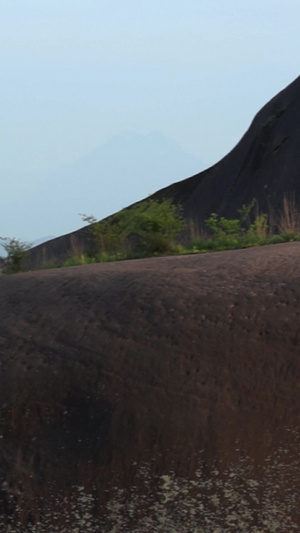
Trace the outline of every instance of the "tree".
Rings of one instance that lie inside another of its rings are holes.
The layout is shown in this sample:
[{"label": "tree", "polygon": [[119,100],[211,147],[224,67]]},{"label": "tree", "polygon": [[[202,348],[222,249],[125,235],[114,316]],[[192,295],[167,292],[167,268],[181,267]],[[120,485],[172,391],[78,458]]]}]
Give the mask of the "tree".
[{"label": "tree", "polygon": [[138,204],[128,211],[128,215],[127,234],[128,238],[136,239],[135,245],[135,249],[147,255],[159,253],[167,253],[171,251],[176,237],[185,229],[185,222],[182,217],[179,208],[173,204],[171,199],[160,201],[149,199]]},{"label": "tree", "polygon": [[32,245],[30,243],[24,242],[16,238],[7,238],[0,237],[1,243],[7,254],[7,258],[4,259],[4,271],[7,273],[13,273],[20,272],[22,269],[23,262],[28,252]]}]

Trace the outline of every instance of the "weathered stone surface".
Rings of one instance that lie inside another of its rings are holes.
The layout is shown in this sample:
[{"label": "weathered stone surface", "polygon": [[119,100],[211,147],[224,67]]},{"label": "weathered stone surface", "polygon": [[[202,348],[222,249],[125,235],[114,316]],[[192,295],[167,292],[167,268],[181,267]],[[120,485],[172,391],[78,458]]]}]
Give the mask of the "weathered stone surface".
[{"label": "weathered stone surface", "polygon": [[295,81],[278,94],[259,111],[246,133],[234,149],[218,163],[207,170],[188,179],[170,186],[157,193],[158,197],[172,197],[177,202],[181,203],[187,217],[193,220],[197,227],[202,228],[207,217],[213,212],[229,218],[237,217],[237,211],[243,204],[247,205],[255,198],[261,211],[268,212],[270,207],[278,213],[282,207],[283,197],[293,195],[298,206],[300,205],[300,183],[299,179],[300,167],[300,76]]},{"label": "weathered stone surface", "polygon": [[1,480],[0,531],[79,532],[136,532],[299,531],[300,460],[299,456],[300,344],[299,330],[300,300],[299,243],[202,255],[161,258],[94,265],[0,277],[0,476]]}]

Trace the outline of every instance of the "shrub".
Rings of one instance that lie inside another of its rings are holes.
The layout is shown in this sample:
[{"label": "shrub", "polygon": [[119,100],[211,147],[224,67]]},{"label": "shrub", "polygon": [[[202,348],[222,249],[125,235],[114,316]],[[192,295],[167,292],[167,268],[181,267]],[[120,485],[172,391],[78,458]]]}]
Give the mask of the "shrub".
[{"label": "shrub", "polygon": [[266,214],[259,214],[258,209],[253,222],[251,222],[251,213],[253,209],[257,204],[254,198],[249,205],[243,205],[238,211],[240,218],[238,219],[227,219],[223,217],[219,217],[215,212],[205,221],[210,230],[213,234],[214,240],[224,244],[230,242],[237,244],[239,242],[245,241],[262,239],[266,238],[268,227],[267,222],[268,218]]},{"label": "shrub", "polygon": [[216,213],[212,213],[212,215],[205,221],[207,225],[212,232],[214,236],[217,240],[224,240],[230,237],[237,237],[242,233],[241,223],[239,219],[227,219],[223,217],[219,217]]},{"label": "shrub", "polygon": [[247,236],[251,238],[258,239],[266,239],[268,230],[268,223],[267,225],[268,218],[267,214],[257,214],[255,219],[254,221],[250,226],[250,227],[247,232]]}]

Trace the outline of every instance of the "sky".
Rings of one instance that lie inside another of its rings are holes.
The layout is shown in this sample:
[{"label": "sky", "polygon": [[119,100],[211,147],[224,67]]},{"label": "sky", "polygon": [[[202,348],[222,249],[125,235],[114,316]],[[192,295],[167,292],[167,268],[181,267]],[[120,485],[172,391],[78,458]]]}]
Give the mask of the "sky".
[{"label": "sky", "polygon": [[[201,159],[203,169],[213,165],[230,151],[246,131],[254,116],[265,103],[299,75],[300,21],[300,2],[293,0],[184,0],[54,0],[0,0],[0,69],[1,73],[0,96],[0,172],[1,186],[0,209],[0,236],[9,235],[29,240],[53,233],[50,223],[27,222],[26,211],[34,209],[34,195],[51,173],[102,146],[115,136],[127,130],[145,135],[155,131],[174,141],[185,151]],[[61,214],[61,233],[72,230]],[[55,206],[49,204],[49,210],[55,211]],[[61,194],[66,193],[61,182]]]}]

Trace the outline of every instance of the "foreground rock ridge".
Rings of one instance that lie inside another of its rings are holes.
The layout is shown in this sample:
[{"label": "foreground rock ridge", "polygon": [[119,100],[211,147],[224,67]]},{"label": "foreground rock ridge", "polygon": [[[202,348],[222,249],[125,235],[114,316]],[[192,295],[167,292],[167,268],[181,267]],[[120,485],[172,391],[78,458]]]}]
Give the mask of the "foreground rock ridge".
[{"label": "foreground rock ridge", "polygon": [[[236,218],[238,209],[244,204],[248,205],[255,197],[261,212],[268,212],[271,207],[277,215],[282,207],[283,197],[293,195],[297,205],[300,206],[300,77],[299,77],[264,106],[254,119],[249,129],[234,149],[216,165],[194,176],[171,185],[155,193],[153,197],[158,199],[171,198],[182,207],[184,216],[193,223],[195,230],[201,230],[205,225],[205,221],[213,212],[229,218]],[[31,251],[28,263],[28,268],[38,268],[44,263],[51,262],[58,263],[73,255],[81,254],[90,247],[90,235],[86,227],[72,233],[55,239],[36,247]]]},{"label": "foreground rock ridge", "polygon": [[300,530],[300,459],[299,455],[300,433],[300,362],[299,333],[300,299],[299,243],[280,245],[202,255],[158,258],[83,266],[0,277],[0,451],[0,530],[19,532],[150,532],[179,533],[224,531],[279,532]]}]

